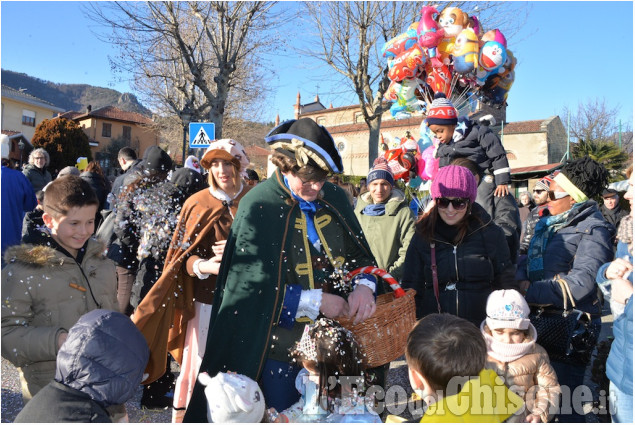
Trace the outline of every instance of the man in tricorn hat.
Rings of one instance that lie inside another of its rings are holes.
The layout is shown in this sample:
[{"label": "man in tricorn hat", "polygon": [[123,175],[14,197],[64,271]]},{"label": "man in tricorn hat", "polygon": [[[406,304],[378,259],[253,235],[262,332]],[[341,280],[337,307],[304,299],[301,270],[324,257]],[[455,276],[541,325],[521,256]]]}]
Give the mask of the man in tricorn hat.
[{"label": "man in tricorn hat", "polygon": [[[206,352],[200,370],[214,376],[219,372],[231,371],[245,375],[259,382],[268,405],[282,411],[301,398],[295,387],[295,378],[300,368],[290,362],[289,350],[301,337],[305,325],[321,317],[350,316],[358,323],[375,313],[375,296],[383,291],[373,275],[358,274],[349,284],[341,280],[342,274],[363,266],[374,265],[375,261],[344,190],[326,180],[329,174],[342,172],[342,162],[331,136],[326,129],[308,118],[285,122],[271,131],[265,140],[273,150],[272,161],[277,167],[271,177],[251,190],[241,201],[228,239],[216,289]],[[201,385],[197,384],[184,420],[188,422],[206,422],[206,400]]]}]

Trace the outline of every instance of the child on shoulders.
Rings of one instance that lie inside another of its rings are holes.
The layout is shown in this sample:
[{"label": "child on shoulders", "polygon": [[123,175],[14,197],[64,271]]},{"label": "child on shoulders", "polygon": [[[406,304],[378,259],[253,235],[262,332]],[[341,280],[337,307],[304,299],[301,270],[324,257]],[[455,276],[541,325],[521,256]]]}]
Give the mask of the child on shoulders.
[{"label": "child on shoulders", "polygon": [[439,168],[448,165],[456,158],[467,158],[479,165],[481,180],[477,200],[482,205],[491,205],[492,196],[501,197],[506,196],[509,192],[508,185],[511,181],[510,170],[506,152],[499,137],[486,125],[480,125],[464,116],[460,117],[452,104],[443,93],[437,93],[429,109],[425,122],[439,141],[436,156],[439,160]]}]

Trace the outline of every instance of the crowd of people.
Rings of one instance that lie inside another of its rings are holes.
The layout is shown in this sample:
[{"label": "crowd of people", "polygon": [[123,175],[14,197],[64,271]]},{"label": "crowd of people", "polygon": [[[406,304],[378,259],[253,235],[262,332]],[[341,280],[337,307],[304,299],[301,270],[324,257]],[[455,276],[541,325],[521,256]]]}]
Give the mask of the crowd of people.
[{"label": "crowd of people", "polygon": [[[142,407],[173,409],[173,422],[375,422],[404,420],[377,410],[376,387],[385,388],[387,366],[365,368],[364,346],[336,318],[345,316],[359,324],[376,314],[378,296],[392,290],[382,278],[364,270],[350,278],[349,272],[370,265],[386,271],[406,288],[415,290],[416,323],[404,348],[411,388],[426,406],[421,422],[583,422],[583,406],[574,399],[598,337],[603,303],[609,301],[614,317],[614,340],[605,370],[610,381],[609,409],[614,421],[632,422],[632,270],[633,168],[628,169],[630,213],[620,207],[618,192],[608,187],[608,170],[588,157],[568,161],[515,199],[509,191],[510,171],[502,144],[489,126],[461,117],[446,96],[436,95],[425,122],[438,140],[439,167],[424,203],[418,200],[414,211],[385,159],[379,157],[359,186],[340,180],[343,164],[330,133],[308,117],[279,124],[266,137],[275,171],[261,182],[241,144],[233,139],[213,140],[201,158],[187,156],[182,168],[175,167],[169,155],[158,146],[148,148],[140,160],[131,148],[123,148],[117,157],[123,173],[111,183],[94,161],[82,173],[71,165],[52,178],[45,149],[33,149],[23,173],[2,166],[2,356],[19,368],[25,407],[16,421],[122,421],[127,417],[123,404],[138,385],[143,385]],[[536,306],[564,309],[569,298],[580,317],[586,316],[584,345],[575,340],[578,357],[553,351],[536,321]],[[170,369],[172,360],[181,365],[178,379]],[[483,404],[483,392],[497,395]]]}]

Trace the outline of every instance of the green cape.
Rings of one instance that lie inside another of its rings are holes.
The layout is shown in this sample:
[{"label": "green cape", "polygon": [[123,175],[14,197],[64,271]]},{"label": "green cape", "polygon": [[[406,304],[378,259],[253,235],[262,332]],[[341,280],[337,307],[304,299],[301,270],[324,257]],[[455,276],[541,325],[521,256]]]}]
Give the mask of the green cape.
[{"label": "green cape", "polygon": [[[276,171],[270,178],[253,189],[242,199],[230,232],[218,278],[206,349],[200,370],[213,377],[219,372],[233,371],[258,381],[270,348],[268,344],[278,321],[284,297],[287,269],[285,250],[297,249],[290,243],[295,221],[302,213],[297,202],[293,200],[280,171]],[[347,231],[347,235],[356,248],[356,265],[363,266],[376,264],[351,206],[343,190],[327,181],[322,190],[322,195],[317,201]],[[184,419],[185,422],[207,422],[207,401],[201,384],[197,382]],[[380,293],[383,285],[378,285]]]}]

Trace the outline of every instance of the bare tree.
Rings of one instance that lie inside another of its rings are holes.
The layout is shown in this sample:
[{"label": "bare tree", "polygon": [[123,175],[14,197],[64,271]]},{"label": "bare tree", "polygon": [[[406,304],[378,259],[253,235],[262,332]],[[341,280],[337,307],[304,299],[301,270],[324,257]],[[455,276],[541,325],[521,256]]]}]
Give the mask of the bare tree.
[{"label": "bare tree", "polygon": [[[364,120],[369,129],[369,167],[377,156],[382,114],[391,106],[381,100],[390,83],[386,61],[380,53],[385,42],[407,30],[408,26],[420,18],[420,11],[425,2],[410,2],[394,1],[390,2],[357,1],[353,2],[305,2],[304,6],[310,22],[307,26],[315,28],[314,38],[317,42],[311,42],[309,48],[299,48],[300,52],[318,59],[328,65],[343,77],[343,81],[356,93]],[[490,28],[502,28],[508,38],[514,35],[519,27],[525,12],[514,11],[504,2],[452,2],[447,4],[471,11],[477,7],[480,21]]]},{"label": "bare tree", "polygon": [[[567,122],[567,117],[570,116],[570,131],[572,136],[579,141],[584,141],[589,142],[598,141],[605,142],[614,140],[620,129],[618,118],[622,106],[618,105],[611,107],[604,98],[600,99],[596,99],[583,103],[581,101],[575,111],[565,107],[562,114],[564,122]],[[631,123],[622,123],[626,126],[621,130],[629,131]]]},{"label": "bare tree", "polygon": [[215,124],[217,138],[222,136],[225,116],[231,100],[245,97],[246,92],[253,93],[253,71],[261,70],[260,55],[276,45],[276,35],[267,29],[276,23],[277,16],[271,11],[274,2],[197,2],[107,2],[91,3],[86,12],[93,20],[107,26],[111,31],[105,38],[119,47],[121,54],[116,58],[110,58],[114,69],[132,73],[134,85],[147,97],[154,100],[153,105],[158,112],[178,114],[184,126],[188,120],[206,118]]}]

